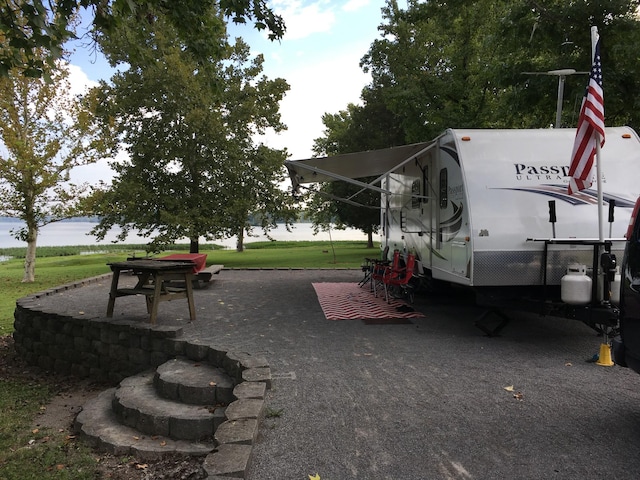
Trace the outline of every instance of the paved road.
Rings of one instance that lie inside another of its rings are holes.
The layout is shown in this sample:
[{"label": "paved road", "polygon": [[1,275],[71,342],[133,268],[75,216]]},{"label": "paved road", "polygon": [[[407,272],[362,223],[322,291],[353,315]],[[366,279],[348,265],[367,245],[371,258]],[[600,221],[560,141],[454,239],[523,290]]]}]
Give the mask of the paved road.
[{"label": "paved road", "polygon": [[[360,321],[325,321],[311,283],[326,281],[358,281],[360,271],[331,270],[251,271],[223,271],[210,289],[195,291],[198,320],[186,328],[186,334],[209,343],[267,356],[275,379],[268,397],[268,417],[263,424],[248,479],[303,480],[317,473],[322,480],[435,479],[640,479],[640,376],[620,367],[603,368],[585,361],[599,351],[600,339],[587,327],[575,321],[518,314],[497,339],[485,337],[472,323],[482,311],[463,296],[418,297],[415,305],[426,317],[402,325],[366,325]],[[83,295],[69,293],[59,308],[87,310],[106,308],[107,283],[83,288]],[[184,322],[187,306],[178,301],[164,305],[158,323]],[[143,301],[121,308],[116,303],[116,313],[144,317]],[[504,389],[513,385],[514,393]]]}]

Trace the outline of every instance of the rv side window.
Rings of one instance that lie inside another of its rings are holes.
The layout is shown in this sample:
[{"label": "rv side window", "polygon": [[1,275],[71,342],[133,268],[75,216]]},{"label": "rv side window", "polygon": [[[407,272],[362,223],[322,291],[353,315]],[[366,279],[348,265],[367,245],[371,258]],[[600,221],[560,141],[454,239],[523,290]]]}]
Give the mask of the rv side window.
[{"label": "rv side window", "polygon": [[426,166],[423,170],[423,193],[422,193],[424,198],[422,199],[423,203],[428,203],[429,198],[428,183],[429,179],[428,174],[428,166]]},{"label": "rv side window", "polygon": [[447,194],[448,190],[448,180],[447,169],[443,168],[440,172],[440,208],[446,208],[448,203],[448,198]]},{"label": "rv side window", "polygon": [[411,208],[416,209],[420,208],[421,199],[420,196],[422,192],[421,183],[420,179],[416,179],[412,182],[411,193],[412,197],[411,198]]}]

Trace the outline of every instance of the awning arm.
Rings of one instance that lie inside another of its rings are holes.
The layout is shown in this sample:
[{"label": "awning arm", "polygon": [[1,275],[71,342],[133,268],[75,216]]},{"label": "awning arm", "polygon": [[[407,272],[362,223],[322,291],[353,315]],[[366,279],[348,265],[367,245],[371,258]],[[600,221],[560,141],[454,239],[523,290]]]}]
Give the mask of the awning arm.
[{"label": "awning arm", "polygon": [[349,198],[345,198],[341,197],[319,190],[313,190],[308,187],[300,187],[306,189],[311,192],[315,193],[331,199],[346,203],[353,206],[366,208],[375,210],[379,210],[382,208],[379,206],[373,206],[364,204],[354,201]]},{"label": "awning arm", "polygon": [[412,155],[394,167],[390,170],[384,173],[378,177],[368,184],[369,186],[362,189],[349,197],[350,199],[358,195],[367,189],[371,189],[385,193],[390,193],[390,191],[385,191],[381,189],[376,189],[373,184],[379,183],[388,175],[392,173],[399,168],[403,166],[428,151],[436,145],[436,141],[434,141],[418,152]]}]

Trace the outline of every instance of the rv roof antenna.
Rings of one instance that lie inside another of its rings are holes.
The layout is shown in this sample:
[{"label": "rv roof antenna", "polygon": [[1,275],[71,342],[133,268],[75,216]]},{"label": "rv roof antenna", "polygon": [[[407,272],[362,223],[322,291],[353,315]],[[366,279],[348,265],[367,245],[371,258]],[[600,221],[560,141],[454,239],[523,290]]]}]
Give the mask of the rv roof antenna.
[{"label": "rv roof antenna", "polygon": [[567,75],[576,75],[589,74],[589,72],[579,72],[574,69],[559,69],[557,70],[552,70],[545,72],[522,72],[522,74],[529,75],[541,75],[558,76],[558,93],[557,98],[556,119],[554,128],[560,128],[562,111],[562,104],[564,92],[564,86]]}]

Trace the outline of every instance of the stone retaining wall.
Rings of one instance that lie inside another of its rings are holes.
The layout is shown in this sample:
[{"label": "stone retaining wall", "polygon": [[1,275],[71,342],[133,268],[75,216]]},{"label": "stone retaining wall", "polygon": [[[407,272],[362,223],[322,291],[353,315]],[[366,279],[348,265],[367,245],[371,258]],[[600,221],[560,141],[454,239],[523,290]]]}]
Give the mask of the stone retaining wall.
[{"label": "stone retaining wall", "polygon": [[137,322],[107,318],[88,318],[84,316],[68,316],[44,309],[38,303],[38,298],[103,280],[110,274],[36,293],[18,300],[15,309],[14,336],[16,351],[27,363],[38,366],[45,370],[114,383],[118,383],[123,379],[149,369],[157,367],[171,358],[183,356],[195,361],[205,361],[222,368],[239,383],[243,381],[265,381],[270,388],[270,369],[265,359],[254,357],[246,353],[228,352],[182,338],[182,326],[160,326]]}]

